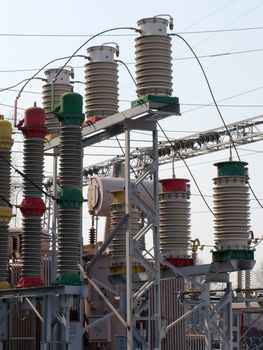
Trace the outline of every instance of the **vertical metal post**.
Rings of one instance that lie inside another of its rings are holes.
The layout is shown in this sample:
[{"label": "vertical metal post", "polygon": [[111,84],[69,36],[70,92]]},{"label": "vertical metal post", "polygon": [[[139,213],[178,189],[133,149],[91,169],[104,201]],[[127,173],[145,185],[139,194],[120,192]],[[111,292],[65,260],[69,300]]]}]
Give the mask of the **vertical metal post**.
[{"label": "vertical metal post", "polygon": [[206,350],[210,350],[211,348],[211,333],[210,314],[210,286],[209,282],[205,282],[203,285],[202,296],[202,300],[204,304],[204,310],[203,314],[204,320],[204,326],[205,344],[205,348]]},{"label": "vertical metal post", "polygon": [[57,211],[58,213],[57,206],[57,184],[58,164],[58,149],[54,147],[53,156],[53,197],[54,197],[53,202],[53,206],[52,227],[52,246],[51,267],[51,277],[52,281],[54,281],[56,276],[57,260],[57,252],[56,248],[57,236],[56,229],[57,231]]},{"label": "vertical metal post", "polygon": [[132,261],[133,241],[131,235],[131,222],[130,218],[131,210],[131,199],[132,193],[131,188],[130,165],[130,131],[127,127],[125,130],[125,213],[128,215],[126,223],[126,286],[127,290],[126,297],[126,303],[127,307],[126,311],[127,333],[127,350],[133,350],[133,303],[132,280]]},{"label": "vertical metal post", "polygon": [[228,341],[228,343],[226,347],[224,348],[227,350],[232,350],[233,348],[233,328],[232,301],[232,284],[233,283],[229,282],[227,284],[227,293],[228,301],[226,307],[226,317],[225,321],[226,331],[226,337]]},{"label": "vertical metal post", "polygon": [[153,219],[153,235],[154,255],[155,259],[154,264],[155,270],[154,293],[154,316],[156,317],[154,323],[155,323],[154,332],[154,343],[153,345],[155,350],[161,350],[161,336],[160,338],[161,330],[161,307],[160,284],[160,247],[159,224],[159,188],[158,165],[158,132],[156,129],[156,123],[155,125],[155,129],[152,133],[153,151],[153,163],[155,163],[155,168],[153,172],[153,181],[154,185],[153,198],[155,217]]}]

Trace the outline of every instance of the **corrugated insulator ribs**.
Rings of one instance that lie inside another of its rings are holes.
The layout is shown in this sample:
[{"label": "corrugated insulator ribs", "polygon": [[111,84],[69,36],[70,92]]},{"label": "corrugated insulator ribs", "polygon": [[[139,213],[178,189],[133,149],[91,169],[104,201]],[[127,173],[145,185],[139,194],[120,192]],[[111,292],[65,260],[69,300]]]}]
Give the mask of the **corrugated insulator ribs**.
[{"label": "corrugated insulator ribs", "polygon": [[166,260],[176,266],[182,266],[193,265],[193,259],[190,259],[188,255],[188,251],[190,244],[190,203],[189,201],[190,193],[188,184],[189,180],[183,179],[167,179],[159,181],[162,183],[162,191],[159,196],[160,233],[160,248],[162,253]]},{"label": "corrugated insulator ribs", "polygon": [[159,95],[172,96],[172,62],[171,39],[167,34],[168,20],[161,18],[147,18],[138,21],[138,24],[141,34],[135,41],[136,67],[136,76],[137,92],[138,96],[151,95]]},{"label": "corrugated insulator ribs", "polygon": [[[109,252],[112,259],[112,263],[110,269],[112,275],[117,274],[121,274],[125,273],[126,269],[126,225],[122,225],[116,235],[113,239],[109,247]],[[111,206],[110,215],[110,227],[111,231],[116,227],[125,214],[125,191],[113,191],[114,198],[114,202]],[[131,230],[130,234],[132,238],[140,229],[140,214],[139,210],[136,206],[132,204],[130,217],[131,223]],[[135,256],[132,263],[132,268],[134,273],[144,271],[144,268],[139,264]],[[143,251],[144,241],[140,240],[137,247],[139,251]]]},{"label": "corrugated insulator ribs", "polygon": [[245,167],[248,163],[240,162],[222,162],[216,164],[218,171],[218,176],[214,180],[213,198],[214,204],[214,217],[215,239],[219,249],[223,250],[228,249],[248,249],[249,231],[249,195],[248,178]]},{"label": "corrugated insulator ribs", "polygon": [[60,191],[58,201],[59,210],[58,211],[58,248],[57,275],[55,283],[59,284],[70,285],[80,284],[80,279],[78,271],[78,265],[80,261],[81,229],[82,225],[81,220],[81,214],[83,198],[82,195],[82,156],[81,133],[81,126],[84,120],[84,116],[82,112],[82,99],[81,95],[74,93],[67,93],[61,96],[61,103],[57,112],[60,123]]},{"label": "corrugated insulator ribs", "polygon": [[44,138],[47,133],[47,129],[45,125],[45,113],[43,109],[37,107],[33,107],[26,110],[25,114],[24,123],[21,129],[25,138],[24,141],[24,172],[25,176],[23,180],[23,192],[24,198],[21,204],[21,211],[23,215],[23,227],[22,250],[22,274],[17,286],[24,287],[41,286],[43,283],[40,277],[41,273],[41,251],[42,243],[41,239],[42,233],[42,220],[41,218],[45,211],[45,205],[42,199],[42,190],[44,162]]},{"label": "corrugated insulator ribs", "polygon": [[88,48],[89,62],[85,66],[85,113],[87,118],[95,117],[94,122],[100,119],[114,114],[118,112],[118,65],[114,60],[114,56],[116,52],[115,48],[110,46],[102,45]]},{"label": "corrugated insulator ribs", "polygon": [[2,115],[0,117],[0,167],[1,171],[0,184],[0,239],[1,243],[0,248],[0,289],[9,288],[8,277],[8,247],[9,225],[12,215],[12,209],[9,204],[10,196],[10,179],[11,149],[13,144],[12,133],[12,127],[10,122],[6,121]]},{"label": "corrugated insulator ribs", "polygon": [[[59,134],[59,122],[57,118],[53,112],[55,107],[59,105],[62,94],[72,91],[72,86],[70,83],[70,77],[74,76],[73,68],[69,69],[66,68],[60,71],[59,67],[58,69],[50,69],[45,71],[46,80],[46,84],[43,86],[42,91],[43,107],[45,111],[46,119],[46,123],[48,130],[48,134],[53,137]],[[57,78],[54,80],[55,76]]]}]

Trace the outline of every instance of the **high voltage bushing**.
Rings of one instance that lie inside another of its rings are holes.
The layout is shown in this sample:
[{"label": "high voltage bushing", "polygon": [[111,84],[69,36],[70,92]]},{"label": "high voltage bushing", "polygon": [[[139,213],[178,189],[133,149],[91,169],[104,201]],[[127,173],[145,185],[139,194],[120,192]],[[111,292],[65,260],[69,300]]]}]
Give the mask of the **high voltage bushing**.
[{"label": "high voltage bushing", "polygon": [[169,21],[163,18],[156,17],[154,18],[147,18],[139,20],[137,23],[140,30],[140,36],[136,38],[135,43],[136,65],[136,77],[137,93],[139,97],[146,95],[157,95],[172,96],[172,61],[171,38],[167,33],[167,29]]},{"label": "high voltage bushing", "polygon": [[[124,223],[113,239],[109,246],[109,253],[112,259],[112,263],[110,267],[111,275],[117,275],[126,273],[126,226]],[[125,191],[113,191],[114,200],[110,210],[110,227],[111,231],[113,230],[125,214]],[[131,205],[131,236],[133,237],[140,229],[140,216],[139,209],[135,205]],[[145,271],[144,267],[137,262],[135,257],[132,263],[132,269],[133,273],[137,273]],[[143,242],[139,240],[138,245],[138,250],[143,250]]]},{"label": "high voltage bushing", "polygon": [[56,112],[60,123],[60,189],[58,201],[58,251],[56,284],[73,285],[81,283],[79,275],[78,263],[80,263],[81,229],[81,214],[83,198],[82,195],[82,156],[81,133],[81,126],[84,120],[84,115],[82,112],[82,95],[75,93],[67,93],[62,95],[60,105]]},{"label": "high voltage bushing", "polygon": [[214,183],[213,195],[214,209],[214,228],[215,242],[218,250],[213,252],[213,257],[214,261],[224,261],[233,259],[244,260],[253,260],[253,251],[249,249],[249,233],[250,225],[249,212],[250,208],[249,203],[249,192],[247,166],[247,162],[235,161],[231,161],[225,162],[216,163],[217,171],[217,177],[213,179]]},{"label": "high voltage bushing", "polygon": [[[49,136],[53,137],[59,134],[59,122],[53,111],[57,105],[59,105],[62,94],[73,91],[73,89],[69,79],[74,77],[74,72],[72,68],[65,68],[59,72],[61,70],[59,69],[50,69],[45,71],[45,76],[46,84],[42,88],[42,93],[43,107],[45,111],[46,119],[46,123]],[[58,71],[59,73],[55,80],[54,79]]]},{"label": "high voltage bushing", "polygon": [[173,265],[178,267],[185,266],[189,266],[193,265],[193,259],[189,258],[188,251],[190,244],[190,204],[189,200],[190,196],[190,189],[188,184],[189,180],[185,179],[165,179],[160,181],[162,185],[162,191],[159,195],[159,214],[160,222],[159,226],[160,236],[160,249],[165,259]]},{"label": "high voltage bushing", "polygon": [[87,123],[92,123],[118,112],[118,66],[113,57],[118,54],[118,46],[117,48],[105,45],[89,47],[87,50],[89,62],[85,66],[85,114],[88,119]]},{"label": "high voltage bushing", "polygon": [[42,198],[42,186],[44,177],[43,173],[44,165],[44,139],[47,133],[47,129],[45,123],[45,113],[43,109],[35,106],[26,110],[22,126],[21,127],[24,137],[24,154],[23,163],[25,176],[23,179],[23,199],[20,207],[23,217],[22,255],[22,270],[21,277],[16,287],[35,287],[44,285],[40,277],[41,273],[41,251],[42,243],[41,239],[42,233],[42,217],[45,211],[45,204]]},{"label": "high voltage bushing", "polygon": [[9,204],[10,196],[10,181],[11,183],[10,175],[11,149],[13,144],[12,133],[12,127],[10,122],[6,121],[2,115],[0,115],[0,167],[1,171],[0,184],[0,243],[1,241],[0,250],[0,289],[4,289],[9,288],[8,275],[8,247],[9,227],[9,223],[11,219],[12,215],[12,209]]}]

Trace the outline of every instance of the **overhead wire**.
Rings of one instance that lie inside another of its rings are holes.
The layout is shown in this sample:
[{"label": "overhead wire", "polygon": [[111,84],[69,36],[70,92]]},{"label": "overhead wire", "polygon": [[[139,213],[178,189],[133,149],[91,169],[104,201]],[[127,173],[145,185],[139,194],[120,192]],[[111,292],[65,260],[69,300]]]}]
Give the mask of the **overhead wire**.
[{"label": "overhead wire", "polygon": [[23,178],[30,183],[36,188],[43,194],[54,199],[54,197],[47,192],[42,189],[41,187],[36,184],[27,176],[15,166],[3,156],[1,155],[0,154],[0,158],[10,166],[14,169],[15,172]]},{"label": "overhead wire", "polygon": [[97,33],[91,37],[87,40],[82,43],[72,54],[67,60],[62,67],[60,67],[53,80],[53,82],[54,82],[62,70],[66,67],[73,57],[75,57],[78,52],[86,45],[92,40],[96,38],[97,37],[109,32],[123,30],[132,30],[136,32],[137,33],[141,31],[137,28],[133,27],[128,27],[124,26],[126,27],[115,27],[101,31],[98,33]]},{"label": "overhead wire", "polygon": [[[261,6],[263,5],[263,2],[261,2],[261,3],[244,13],[240,16],[238,17],[233,21],[232,21],[223,27],[225,28],[221,29],[224,30],[240,20],[242,18],[246,16],[257,9]],[[220,32],[214,32],[206,38],[202,40],[193,46],[191,47],[196,47],[210,39],[219,33]],[[183,52],[182,54],[184,54]]]},{"label": "overhead wire", "polygon": [[[193,180],[198,190],[204,201],[206,205],[209,209],[212,214],[214,213],[208,204],[206,200],[203,196],[199,186],[198,186],[197,182],[194,177],[191,171],[186,162],[182,156],[182,159]],[[157,124],[162,131],[165,137],[167,138],[168,142],[170,142],[170,141],[166,134],[160,125],[158,121],[157,120]],[[124,155],[126,155],[125,154],[119,141],[117,137],[116,138],[118,143]],[[136,85],[136,82],[130,71],[129,70],[129,74],[130,74],[135,85]],[[175,152],[181,157],[180,153],[177,151]],[[135,173],[134,169],[131,166],[132,171]],[[148,191],[147,191],[151,198],[152,198]],[[125,64],[126,69],[128,69],[128,68]],[[173,173],[174,171],[174,166],[173,168]],[[143,186],[145,189],[145,190],[147,189]],[[171,145],[173,146],[172,143]]]},{"label": "overhead wire", "polygon": [[[217,104],[216,100],[209,81],[205,71],[202,65],[195,52],[189,43],[181,36],[177,34],[172,34],[170,35],[175,36],[181,39],[188,47],[196,58],[197,61],[200,67],[207,84],[210,93],[215,106],[226,131],[232,144],[236,154],[239,161],[241,161],[240,157],[230,131],[228,128],[226,123]],[[251,192],[262,209],[263,205],[261,203],[258,199],[249,181],[248,180],[248,184]]]},{"label": "overhead wire", "polygon": [[198,24],[204,21],[208,18],[209,18],[219,12],[233,3],[237,1],[238,0],[233,0],[229,2],[228,2],[222,6],[221,6],[215,10],[206,15],[193,23],[184,28],[184,30],[189,30],[187,29],[191,28],[197,24]]},{"label": "overhead wire", "polygon": [[[202,55],[198,56],[198,58],[214,58],[227,56],[231,55],[235,55],[249,53],[259,52],[263,51],[263,48],[256,48],[258,49],[253,49],[237,51],[225,52],[220,52],[212,54]],[[37,71],[40,69],[38,68],[30,68],[26,69],[14,69],[4,70],[0,70],[0,73],[9,73],[28,72]],[[194,56],[190,56],[188,57],[176,57],[171,59],[174,61],[179,61],[184,60],[195,59],[195,57]],[[133,65],[136,63],[134,62],[123,62],[127,65]],[[81,69],[84,67],[82,66],[73,66],[74,69]],[[77,57],[79,56],[74,56]]]},{"label": "overhead wire", "polygon": [[[88,37],[90,38],[95,37],[93,36],[97,34],[49,34],[45,33],[41,34],[25,33],[0,33],[0,37],[35,37],[39,38],[43,37],[54,38],[60,37],[69,38],[73,38],[77,37],[82,38]],[[226,29],[203,30],[191,31],[179,31],[178,34],[184,34],[188,35],[197,34],[217,33],[226,32],[237,32],[241,31],[262,30],[263,26],[257,26],[255,27],[245,27]],[[133,37],[137,35],[135,34],[130,34],[125,33],[121,34],[102,34],[99,36],[104,37]],[[243,15],[236,20],[238,20],[249,13],[250,12],[256,9],[256,8],[248,12]],[[236,22],[232,22],[230,25]],[[262,5],[257,6],[258,7]]]}]

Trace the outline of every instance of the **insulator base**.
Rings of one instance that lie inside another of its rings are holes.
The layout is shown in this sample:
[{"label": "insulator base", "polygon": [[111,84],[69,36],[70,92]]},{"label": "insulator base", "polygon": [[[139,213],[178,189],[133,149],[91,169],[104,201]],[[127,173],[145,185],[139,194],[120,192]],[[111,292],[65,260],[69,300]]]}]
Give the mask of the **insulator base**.
[{"label": "insulator base", "polygon": [[21,277],[16,286],[18,288],[23,288],[40,287],[44,285],[44,284],[41,278],[39,277]]},{"label": "insulator base", "polygon": [[[194,265],[194,260],[191,258],[167,258],[166,260],[172,265],[177,267],[181,267],[192,266]],[[160,266],[161,270],[168,269],[169,269],[169,267],[165,265],[161,264]]]},{"label": "insulator base", "polygon": [[77,274],[58,274],[53,284],[60,285],[80,285],[81,283],[80,276]]},{"label": "insulator base", "polygon": [[[117,275],[126,274],[126,264],[112,264],[110,267],[110,274],[113,275]],[[132,265],[132,273],[134,274],[142,272],[145,272],[145,268],[141,265],[137,263]]]},{"label": "insulator base", "polygon": [[254,260],[254,251],[252,250],[219,250],[221,251],[216,251],[212,252],[212,258],[213,262],[222,262],[232,260]]},{"label": "insulator base", "polygon": [[0,290],[10,289],[11,288],[9,282],[7,281],[0,281]]}]

